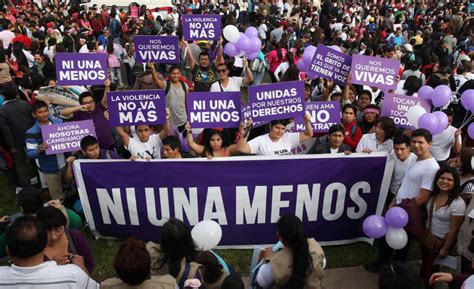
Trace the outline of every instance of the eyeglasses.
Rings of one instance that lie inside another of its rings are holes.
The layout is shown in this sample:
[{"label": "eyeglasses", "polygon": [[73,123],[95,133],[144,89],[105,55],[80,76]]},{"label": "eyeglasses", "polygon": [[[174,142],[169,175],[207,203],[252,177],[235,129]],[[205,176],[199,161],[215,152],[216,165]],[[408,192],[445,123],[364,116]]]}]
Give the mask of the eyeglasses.
[{"label": "eyeglasses", "polygon": [[219,73],[223,73],[227,71],[227,69],[221,69],[216,71]]}]

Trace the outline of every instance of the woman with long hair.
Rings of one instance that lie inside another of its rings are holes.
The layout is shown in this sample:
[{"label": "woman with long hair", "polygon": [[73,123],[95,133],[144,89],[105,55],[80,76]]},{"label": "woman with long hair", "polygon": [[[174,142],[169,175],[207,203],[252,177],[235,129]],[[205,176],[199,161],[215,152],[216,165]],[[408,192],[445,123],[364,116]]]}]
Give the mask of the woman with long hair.
[{"label": "woman with long hair", "polygon": [[[180,288],[184,288],[184,282],[188,279],[199,279],[203,275],[201,271],[201,265],[194,262],[197,253],[196,251],[194,242],[192,238],[190,229],[181,221],[177,219],[169,219],[169,221],[164,224],[161,231],[161,238],[160,243],[148,242],[146,246],[151,256],[151,271],[152,275],[161,275],[170,274],[175,278]],[[188,272],[187,276],[183,276],[184,272]]]},{"label": "woman with long hair", "polygon": [[[185,125],[186,133],[187,131],[186,138],[187,142],[192,151],[201,156],[209,158],[216,157],[226,157],[234,155],[238,153],[236,144],[230,144],[229,136],[225,135],[226,130],[220,130],[214,129],[204,130],[203,134],[204,136],[204,145],[202,145],[195,143],[193,137],[190,125],[188,121]],[[243,128],[244,128],[243,124],[239,128],[239,134],[243,136]]]},{"label": "woman with long hair", "polygon": [[439,271],[439,267],[434,264],[436,258],[444,258],[448,256],[456,242],[458,231],[464,219],[466,208],[465,203],[461,197],[460,182],[460,178],[456,169],[451,167],[446,166],[439,169],[435,176],[433,190],[430,200],[426,204],[428,218],[426,222],[425,227],[434,237],[438,238],[442,245],[438,248],[428,248],[424,242],[421,242],[422,263],[421,265],[420,274],[429,288],[434,288],[429,285],[429,279],[432,274]]},{"label": "woman with long hair", "polygon": [[273,45],[274,49],[270,51],[270,52],[267,57],[267,62],[269,66],[269,70],[268,70],[270,74],[272,82],[274,83],[278,82],[278,81],[274,74],[278,66],[285,61],[285,57],[287,53],[287,49],[282,46],[282,42],[277,43],[273,43]]},{"label": "woman with long hair", "polygon": [[378,107],[374,104],[368,104],[363,111],[363,116],[362,121],[358,124],[361,128],[363,134],[375,133],[375,125],[377,124],[380,113],[380,111]]},{"label": "woman with long hair", "polygon": [[349,145],[354,152],[359,142],[362,137],[362,132],[360,127],[358,127],[356,121],[355,122],[356,117],[357,109],[353,104],[347,104],[343,106],[342,112],[343,116],[342,119],[342,124],[344,127],[345,131],[344,144]]},{"label": "woman with long hair", "polygon": [[[273,284],[272,288],[293,289],[313,289],[322,288],[322,281],[324,274],[323,270],[326,264],[326,260],[323,250],[314,238],[307,239],[304,232],[303,224],[299,218],[293,215],[284,215],[279,220],[277,226],[277,231],[278,239],[284,244],[284,248],[274,253],[270,247],[265,251],[263,257],[267,263],[262,266],[257,274],[257,281],[261,287],[266,287]],[[268,284],[261,284],[258,274],[264,274],[268,277],[264,279]]]},{"label": "woman with long hair", "polygon": [[273,73],[273,75],[277,81],[278,82],[280,82],[280,75],[283,76],[290,66],[295,65],[294,55],[293,52],[289,51],[288,51],[285,57],[286,58],[285,62],[283,62],[277,67]]},{"label": "woman with long hair", "polygon": [[460,171],[460,188],[462,196],[467,205],[465,220],[459,230],[457,247],[461,257],[461,274],[474,274],[473,264],[474,252],[472,249],[474,245],[474,240],[472,232],[474,231],[474,223],[468,215],[474,208],[474,203],[472,196],[474,193],[474,148],[463,148],[459,157],[449,160],[448,164]]},{"label": "woman with long hair", "polygon": [[374,133],[370,133],[363,135],[356,149],[356,152],[361,152],[370,153],[376,151],[384,151],[389,152],[393,150],[393,143],[392,139],[397,129],[395,123],[392,118],[388,117],[382,117],[377,120]]}]

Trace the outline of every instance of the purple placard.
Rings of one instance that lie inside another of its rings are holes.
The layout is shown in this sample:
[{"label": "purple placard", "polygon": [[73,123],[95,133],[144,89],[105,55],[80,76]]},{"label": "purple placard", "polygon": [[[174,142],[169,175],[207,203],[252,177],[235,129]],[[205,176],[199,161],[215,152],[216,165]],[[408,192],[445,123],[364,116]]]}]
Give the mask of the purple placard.
[{"label": "purple placard", "polygon": [[352,57],[341,52],[328,47],[321,44],[319,44],[314,55],[309,68],[307,72],[308,76],[312,78],[316,77],[316,76],[335,81],[337,84],[344,85],[347,77],[350,73]]},{"label": "purple placard", "polygon": [[[246,103],[247,104],[243,104],[242,102],[241,116],[241,120],[246,121],[250,119],[252,119],[252,114],[250,105]],[[268,121],[262,122],[257,122],[253,121],[252,125],[254,128],[259,127],[263,125],[268,124]]]},{"label": "purple placard", "polygon": [[108,75],[107,55],[104,53],[59,53],[55,55],[56,67],[56,71],[57,81],[59,86],[82,85],[103,85]]},{"label": "purple placard", "polygon": [[351,83],[365,85],[372,87],[377,87],[384,91],[397,88],[397,76],[399,73],[400,65],[400,61],[396,60],[362,55],[354,55],[352,61],[352,78]]},{"label": "purple placard", "polygon": [[256,122],[268,122],[272,120],[289,118],[302,117],[304,116],[305,107],[304,96],[304,81],[294,81],[292,82],[286,82],[254,86],[250,86],[248,89],[248,95],[252,118]]},{"label": "purple placard", "polygon": [[192,226],[202,220],[213,219],[221,225],[222,233],[221,246],[235,246],[277,243],[276,224],[281,215],[290,214],[298,216],[303,222],[308,237],[316,237],[318,241],[336,245],[361,240],[369,241],[362,229],[363,220],[368,216],[382,213],[392,172],[388,164],[386,155],[374,153],[370,155],[340,156],[317,156],[283,157],[271,159],[264,157],[236,157],[210,162],[206,160],[160,160],[143,162],[99,160],[79,161],[74,162],[75,175],[87,221],[93,233],[100,236],[128,237],[133,236],[143,240],[160,240],[160,228],[170,218],[177,218]]},{"label": "purple placard", "polygon": [[96,136],[95,127],[92,120],[84,120],[82,121],[68,122],[50,125],[41,126],[43,141],[48,144],[48,148],[46,150],[46,155],[58,154],[66,152],[71,152],[80,150],[80,142],[84,137],[89,135]]},{"label": "purple placard", "polygon": [[232,128],[239,127],[240,123],[241,109],[240,92],[193,92],[188,95],[187,100],[188,120],[193,128]]},{"label": "purple placard", "polygon": [[180,59],[179,45],[177,36],[134,36],[135,53],[136,61],[139,63],[145,63],[149,62],[160,63],[179,63]]},{"label": "purple placard", "polygon": [[412,125],[410,124],[407,117],[407,113],[410,107],[420,105],[428,112],[431,110],[431,106],[428,100],[417,98],[419,97],[401,95],[388,93],[385,93],[383,102],[382,107],[381,116],[387,116],[392,118],[398,127],[402,128],[417,129]]},{"label": "purple placard", "polygon": [[221,35],[221,15],[183,15],[182,18],[183,36],[185,40],[218,40]]},{"label": "purple placard", "polygon": [[135,91],[107,92],[107,97],[109,114],[110,126],[117,126],[142,125],[148,124],[150,125],[159,124],[164,124],[166,121],[166,103],[164,90],[141,90],[139,91]]},{"label": "purple placard", "polygon": [[[335,124],[340,124],[341,120],[340,103],[333,101],[328,101],[324,102],[306,102],[306,112],[309,114],[311,122],[313,126],[313,131],[319,133],[324,133],[328,132],[330,127]],[[302,118],[295,118],[295,122],[294,131],[305,131],[305,123]]]}]

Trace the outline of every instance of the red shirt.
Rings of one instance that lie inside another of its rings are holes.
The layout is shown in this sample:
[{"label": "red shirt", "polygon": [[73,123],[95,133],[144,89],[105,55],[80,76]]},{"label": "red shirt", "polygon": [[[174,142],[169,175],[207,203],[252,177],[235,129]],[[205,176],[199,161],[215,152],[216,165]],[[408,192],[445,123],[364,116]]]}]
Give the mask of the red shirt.
[{"label": "red shirt", "polygon": [[[344,143],[350,146],[354,152],[359,142],[362,137],[362,133],[361,128],[357,126],[355,121],[351,122],[353,123],[347,124],[343,124],[345,131]],[[355,126],[357,127],[354,129],[352,128]],[[353,130],[355,130],[354,133],[353,134]]]},{"label": "red shirt", "polygon": [[28,49],[30,49],[30,45],[32,41],[33,40],[24,35],[21,34],[12,39],[12,43],[20,42],[24,44],[24,46]]}]

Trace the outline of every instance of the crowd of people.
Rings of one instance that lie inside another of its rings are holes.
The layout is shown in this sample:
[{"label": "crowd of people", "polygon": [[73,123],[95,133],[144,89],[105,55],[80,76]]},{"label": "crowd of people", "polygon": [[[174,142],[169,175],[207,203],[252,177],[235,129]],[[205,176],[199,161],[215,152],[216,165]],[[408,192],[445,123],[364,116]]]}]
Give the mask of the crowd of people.
[{"label": "crowd of people", "polygon": [[[16,201],[22,212],[9,216],[0,216],[0,257],[11,265],[0,267],[0,288],[127,288],[245,288],[240,275],[215,252],[196,250],[188,225],[172,218],[161,228],[161,240],[157,243],[131,238],[124,241],[116,254],[113,266],[117,277],[105,280],[100,285],[89,276],[94,270],[94,253],[81,231],[85,221],[77,193],[72,164],[77,159],[173,159],[197,157],[211,158],[244,155],[278,156],[295,154],[298,146],[305,145],[308,149],[297,151],[312,154],[340,154],[384,152],[395,162],[386,207],[401,206],[409,212],[410,221],[431,237],[429,242],[414,230],[407,229],[409,242],[405,248],[394,252],[382,239],[377,260],[365,266],[367,271],[379,273],[379,288],[432,288],[438,282],[450,282],[451,288],[460,288],[462,281],[474,273],[473,203],[470,198],[474,192],[474,144],[463,124],[470,114],[458,101],[462,93],[474,87],[473,57],[474,1],[434,1],[376,0],[372,1],[242,0],[214,0],[178,1],[169,7],[156,7],[132,3],[127,7],[83,4],[76,0],[43,2],[14,0],[4,3],[0,18],[0,168],[16,191]],[[389,117],[381,116],[385,91],[375,87],[352,84],[350,76],[343,86],[324,78],[311,78],[297,67],[307,46],[320,44],[339,47],[344,54],[373,56],[401,60],[395,93],[416,97],[421,86],[448,85],[453,93],[450,103],[441,108],[450,121],[441,133],[433,135],[425,129],[402,129]],[[186,103],[189,92],[240,92],[246,96],[247,86],[287,81],[304,81],[306,102],[335,101],[341,104],[340,123],[332,125],[327,133],[314,133],[309,116],[304,117],[304,132],[293,132],[294,119],[281,119],[258,125],[244,119],[238,129],[194,129],[188,120]],[[305,236],[302,221],[291,215],[283,215],[278,222],[277,236],[283,245],[280,250],[268,249],[261,254],[263,264],[255,274],[253,288],[321,288],[326,260],[323,250],[316,240]],[[57,87],[55,61],[56,53],[103,53],[107,55],[109,76],[103,85],[63,87],[78,96],[79,106],[61,106],[51,97],[39,99],[38,90],[43,87]],[[230,57],[222,52],[227,39],[215,41],[185,41],[180,17],[186,14],[222,14],[222,27],[233,25],[243,32],[249,25],[257,28],[262,45],[257,57],[251,60],[241,55]],[[106,94],[110,91],[164,89],[166,97],[166,123],[160,126],[142,125],[115,128],[110,125]],[[48,147],[41,134],[42,126],[80,120],[93,120],[97,136],[84,137],[77,152],[46,154]],[[142,63],[135,61],[134,35],[173,35],[179,38],[180,62],[173,65]],[[439,273],[434,261],[449,255],[460,255],[462,276]],[[415,272],[405,264],[411,242],[421,240],[421,272]]]}]

